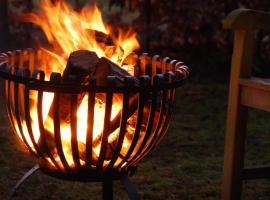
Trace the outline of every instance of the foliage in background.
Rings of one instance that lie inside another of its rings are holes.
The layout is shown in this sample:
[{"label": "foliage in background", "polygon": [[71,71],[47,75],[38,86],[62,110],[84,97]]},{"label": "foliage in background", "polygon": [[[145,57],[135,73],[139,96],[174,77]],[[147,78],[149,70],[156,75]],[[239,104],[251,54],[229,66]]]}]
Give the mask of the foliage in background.
[{"label": "foliage in background", "polygon": [[[149,47],[149,52],[169,57],[182,59],[194,72],[190,74],[199,78],[217,77],[220,79],[224,73],[228,79],[229,70],[233,44],[233,35],[232,31],[222,29],[222,23],[226,16],[232,11],[238,8],[247,8],[270,12],[270,2],[258,0],[244,0],[240,1],[228,0],[219,1],[213,0],[202,1],[198,0],[171,0],[167,1],[151,0],[151,11],[150,24],[147,26],[147,17],[145,7],[145,1],[141,1],[137,0],[134,4],[134,9],[140,10],[140,15],[133,23],[135,29],[138,33],[142,43],[147,45],[144,39],[148,34],[150,38]],[[263,75],[259,72],[266,69],[265,65],[270,63],[269,54],[269,33],[260,31],[257,35],[256,40],[256,55],[258,55],[255,61],[256,64],[255,71],[258,75]],[[267,75],[270,76],[269,69]]]},{"label": "foliage in background", "polygon": [[[104,0],[96,2],[103,12],[105,22],[112,24],[116,24],[124,29],[133,26],[138,35],[141,46],[140,52],[151,52],[152,55],[157,54],[183,60],[191,69],[193,78],[202,79],[216,78],[228,80],[229,69],[233,44],[233,35],[232,31],[222,29],[222,23],[225,17],[232,11],[238,8],[249,8],[268,12],[270,9],[270,2],[266,0],[240,0],[236,1],[230,0],[217,1],[213,0],[202,1],[196,0],[171,0],[167,1],[157,0]],[[10,0],[8,5],[9,15],[10,41],[9,50],[13,50],[19,48],[23,49],[29,47],[38,48],[39,44],[46,45],[47,41],[45,36],[39,28],[31,24],[20,23],[16,20],[20,12],[30,12],[34,9],[38,2],[37,0]],[[264,76],[270,76],[270,70],[265,67],[270,61],[269,57],[270,51],[269,40],[269,32],[259,31],[256,36],[256,58],[254,61],[254,74]],[[95,0],[68,0],[78,12],[84,5],[93,4]],[[263,74],[260,72],[264,70]]]}]

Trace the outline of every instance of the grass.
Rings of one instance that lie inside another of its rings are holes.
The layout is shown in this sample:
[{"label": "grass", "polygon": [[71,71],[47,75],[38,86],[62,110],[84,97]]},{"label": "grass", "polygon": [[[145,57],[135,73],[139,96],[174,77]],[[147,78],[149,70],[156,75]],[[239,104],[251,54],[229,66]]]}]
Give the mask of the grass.
[{"label": "grass", "polygon": [[[224,145],[227,105],[228,83],[190,83],[178,90],[178,96],[177,105],[174,111],[174,116],[170,127],[162,142],[139,163],[138,172],[131,179],[140,195],[142,199],[146,200],[181,199],[208,200],[221,198],[222,169],[223,161]],[[0,121],[1,125],[0,132],[0,199],[6,199],[9,193],[23,174],[33,167],[36,163],[36,159],[28,155],[24,148],[18,141],[11,129],[5,113],[4,102],[0,101]],[[79,200],[90,199],[101,199],[101,183],[87,183],[64,181],[47,176],[38,171],[28,179],[17,192],[14,199],[24,200],[29,199],[39,200],[48,199],[56,200],[73,199]],[[255,110],[251,110],[249,119],[247,144],[245,165],[262,164],[269,164],[270,145],[270,131],[269,114]],[[261,199],[263,200],[270,199],[270,180],[265,180],[245,181],[243,185],[243,199]],[[129,199],[119,181],[114,181],[114,196],[116,200],[121,199]]]}]

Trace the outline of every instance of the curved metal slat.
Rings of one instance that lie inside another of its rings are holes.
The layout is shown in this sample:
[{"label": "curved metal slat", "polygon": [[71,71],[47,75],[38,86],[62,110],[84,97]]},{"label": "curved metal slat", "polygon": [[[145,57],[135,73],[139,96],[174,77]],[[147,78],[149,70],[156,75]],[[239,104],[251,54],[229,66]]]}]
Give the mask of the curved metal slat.
[{"label": "curved metal slat", "polygon": [[[155,115],[156,106],[157,92],[153,92],[152,95],[152,97],[150,109],[149,113],[148,120],[145,133],[144,138],[140,147],[136,153],[131,160],[130,160],[128,165],[127,166],[127,167],[131,166],[135,164],[137,159],[141,154],[142,152],[146,147],[145,145],[146,145],[151,134],[153,124]],[[147,95],[146,93],[145,95]]]},{"label": "curved metal slat", "polygon": [[[19,139],[21,140],[19,136],[19,134],[15,128],[14,117],[14,108],[13,104],[14,94],[14,83],[8,80],[8,79],[6,80],[5,81],[5,99],[6,109],[8,116],[10,122],[13,130],[16,134]],[[10,73],[12,73],[12,68],[14,68],[14,65],[9,65],[6,67],[6,71]]]},{"label": "curved metal slat", "polygon": [[155,146],[158,145],[165,135],[165,134],[167,131],[171,122],[173,115],[173,109],[175,105],[176,99],[176,94],[177,90],[175,89],[173,89],[169,92],[171,92],[171,96],[169,105],[170,105],[168,110],[167,111],[166,115],[166,119],[164,123],[163,129],[162,129],[158,139],[155,145]]},{"label": "curved metal slat", "polygon": [[[53,115],[54,133],[54,138],[55,144],[57,151],[57,153],[61,161],[61,163],[64,167],[67,172],[70,172],[71,170],[71,169],[66,159],[64,152],[63,153],[61,134],[60,121],[59,110],[60,94],[58,93],[54,93],[54,97],[52,103]],[[56,83],[60,83],[61,81],[61,75],[62,74],[53,72],[50,76],[50,82]],[[39,72],[39,70],[35,70],[33,74],[33,75],[37,76]],[[46,78],[45,77],[45,73],[44,76],[42,73],[42,79]]]},{"label": "curved metal slat", "polygon": [[127,166],[131,166],[137,163],[137,159],[142,155],[144,151],[147,147],[146,144],[147,144],[151,134],[152,130],[153,122],[154,122],[155,114],[156,104],[152,102],[155,102],[157,97],[157,93],[155,92],[153,93],[152,94],[152,98],[150,112],[149,114],[147,126],[144,138],[140,147],[136,154],[134,156],[129,162],[130,164]]},{"label": "curved metal slat", "polygon": [[[152,127],[153,121],[156,116],[156,114],[154,113],[159,112],[156,110],[157,94],[158,93],[152,93],[152,98],[150,111],[148,124],[145,137],[139,150],[141,153],[135,157],[137,158],[131,162],[133,162],[132,166],[133,165],[138,162],[153,148],[153,144],[154,144],[157,138],[157,135],[159,131],[160,126],[162,121],[163,115],[163,109],[165,108],[166,96],[166,92],[163,94],[160,111],[158,119],[157,127],[155,127],[155,129],[154,133],[150,134],[152,130]],[[158,84],[160,85],[164,83],[165,81],[165,79],[163,75],[159,74],[154,76],[153,83],[154,84]],[[147,141],[146,139],[147,137]]]},{"label": "curved metal slat", "polygon": [[167,69],[167,64],[170,63],[170,58],[169,57],[165,57],[162,61],[163,62],[161,62],[162,74],[165,74]]},{"label": "curved metal slat", "polygon": [[140,61],[140,75],[142,76],[146,75],[146,67],[147,63],[146,65],[147,61],[147,58],[148,54],[147,53],[143,53],[141,56]]},{"label": "curved metal slat", "polygon": [[28,48],[22,53],[26,56],[29,55],[29,58],[28,63],[29,61],[28,68],[32,71],[34,71],[35,54],[34,50],[32,48]]},{"label": "curved metal slat", "polygon": [[[159,136],[154,146],[158,145],[159,143],[163,138],[169,127],[173,114],[173,108],[175,104],[176,100],[176,89],[172,89],[167,92],[170,94],[168,103],[168,107],[167,111],[165,115],[166,115],[166,119],[165,119],[163,127],[160,131]],[[166,76],[167,82],[173,82],[177,80],[177,76],[172,72],[168,72],[164,74],[165,78]]]},{"label": "curved metal slat", "polygon": [[159,55],[155,55],[152,59],[152,77],[151,75],[152,79],[152,85],[153,83],[153,79],[154,77],[157,73],[157,63],[160,59],[160,56]]},{"label": "curved metal slat", "polygon": [[[167,111],[166,116],[166,118],[163,126],[161,130],[160,131],[159,137],[158,138],[154,146],[158,145],[165,135],[165,134],[167,131],[171,122],[173,114],[173,104],[175,103],[171,102],[170,105],[171,105]],[[170,94],[175,95],[176,89],[172,89],[174,90],[170,92],[172,93]]]},{"label": "curved metal slat", "polygon": [[[39,144],[40,142],[40,147],[43,153],[47,154],[47,155],[50,159],[57,169],[61,171],[61,167],[60,166],[56,161],[53,156],[51,152],[53,149],[49,149],[46,139],[45,132],[44,134],[43,116],[42,108],[43,106],[43,93],[42,91],[38,91],[37,104],[37,112],[39,127],[40,135],[40,139]],[[50,134],[49,132],[48,134]]]},{"label": "curved metal slat", "polygon": [[124,94],[123,100],[122,115],[120,125],[120,130],[119,135],[117,140],[117,144],[115,149],[113,149],[113,156],[109,164],[106,169],[107,170],[112,170],[113,168],[113,166],[117,159],[120,155],[120,152],[123,144],[124,136],[125,138],[126,127],[128,116],[129,97],[129,96],[128,92],[127,94]]},{"label": "curved metal slat", "polygon": [[34,154],[39,157],[41,157],[48,165],[47,160],[42,153],[35,140],[32,128],[30,113],[29,110],[30,112],[29,105],[29,88],[27,87],[25,87],[25,118],[27,128],[29,135],[30,138],[33,145],[35,149],[37,154]]},{"label": "curved metal slat", "polygon": [[[124,93],[123,99],[122,110],[120,126],[120,130],[118,138],[116,147],[113,151],[113,156],[109,164],[106,169],[107,170],[112,170],[113,168],[113,166],[117,159],[120,155],[120,152],[123,145],[123,141],[125,136],[127,122],[129,115],[129,95],[131,94],[127,93]],[[125,85],[134,85],[134,78],[130,76],[131,77],[125,77]]]},{"label": "curved metal slat", "polygon": [[[47,92],[54,92],[72,94],[79,94],[87,92],[106,93],[110,90],[110,92],[115,93],[123,93],[127,92],[134,93],[138,93],[143,90],[146,90],[150,92],[157,92],[162,90],[166,90],[174,88],[177,88],[183,85],[187,82],[187,77],[180,78],[180,79],[174,82],[161,85],[135,86],[128,86],[130,87],[124,86],[110,87],[110,89],[106,86],[100,86],[102,85],[92,87],[91,89],[87,86],[83,85],[79,85],[73,86],[75,85],[60,84],[50,83],[45,81],[43,82],[38,81],[34,81],[31,79],[18,79],[18,78],[6,73],[2,73],[0,70],[0,77],[6,78],[12,81],[22,83],[30,83],[30,88],[31,90],[35,90]],[[179,70],[177,70],[178,75],[179,74]]]},{"label": "curved metal slat", "polygon": [[18,62],[18,67],[21,68],[23,67],[23,52],[21,50],[17,50],[12,52],[11,61],[10,63],[13,64],[15,64],[16,60],[15,57],[18,56],[19,57]]},{"label": "curved metal slat", "polygon": [[81,166],[80,161],[79,151],[78,148],[77,131],[77,95],[71,95],[70,114],[70,119],[71,137],[71,144],[73,159],[76,171],[77,170],[79,170]]},{"label": "curved metal slat", "polygon": [[[87,119],[87,126],[86,143],[86,147],[85,151],[86,156],[85,161],[85,166],[87,169],[91,169],[92,168],[91,165],[95,164],[97,164],[92,162],[93,154],[92,156],[93,151],[92,147],[93,141],[94,120],[94,115],[95,97],[95,93],[93,92],[89,92],[88,95],[88,109],[87,114],[88,112]],[[96,85],[96,77],[89,77],[88,81],[89,87],[91,87]]]},{"label": "curved metal slat", "polygon": [[53,116],[54,132],[55,146],[56,144],[57,153],[64,167],[67,172],[71,171],[70,167],[65,157],[63,150],[61,136],[60,123],[59,108],[60,94],[55,92],[52,104],[53,110]]},{"label": "curved metal slat", "polygon": [[[97,170],[101,170],[103,166],[103,162],[104,162],[107,150],[108,142],[108,138],[110,134],[110,122],[111,114],[113,99],[113,93],[109,92],[107,93],[106,94],[106,103],[105,110],[104,125],[103,129],[101,145],[100,152],[96,167]],[[116,84],[116,78],[113,76],[108,76],[108,81],[107,83],[108,87],[111,86],[115,86]]]},{"label": "curved metal slat", "polygon": [[[22,107],[19,106],[19,85],[18,83],[14,83],[14,104],[15,118],[17,122],[17,126],[19,130],[21,136],[24,143],[32,154],[35,155],[37,155],[36,154],[31,147],[26,139],[25,134],[27,133],[24,133],[23,128],[21,122],[21,115],[19,111],[20,109],[21,108],[25,109],[24,108],[23,104]],[[24,71],[26,73],[26,77],[30,77],[30,71],[24,68],[19,68],[16,73],[17,76],[19,76],[23,75]]]},{"label": "curved metal slat", "polygon": [[48,165],[47,161],[48,162],[47,160],[42,153],[35,140],[32,128],[32,120],[30,114],[30,106],[29,108],[30,102],[30,98],[29,100],[30,95],[29,86],[27,85],[25,85],[24,101],[25,117],[26,124],[29,135],[30,138],[38,156],[41,157]]},{"label": "curved metal slat", "polygon": [[15,116],[17,123],[18,129],[22,138],[24,143],[32,154],[35,154],[30,146],[27,141],[25,137],[25,135],[22,127],[20,114],[19,111],[19,96],[18,98],[19,94],[18,83],[15,83],[14,86],[14,90],[15,94],[14,98],[15,108]]},{"label": "curved metal slat", "polygon": [[[15,94],[14,93],[13,89],[14,87],[11,86],[11,82],[9,81],[5,81],[5,99],[6,109],[11,126],[14,132],[19,139],[20,140],[22,139],[19,137],[19,133],[17,131],[15,127],[14,116],[14,111],[13,100],[14,96],[12,96],[12,93]],[[10,89],[12,88],[12,90]],[[12,91],[13,91],[13,92],[10,92]]]},{"label": "curved metal slat", "polygon": [[[122,161],[114,168],[118,169],[123,166],[124,163],[129,159],[132,154],[133,153],[138,141],[140,135],[141,127],[143,119],[143,115],[144,105],[147,95],[147,93],[146,92],[142,92],[137,95],[139,95],[138,100],[138,109],[137,120],[135,129],[134,136],[131,143],[130,147]],[[151,80],[149,76],[142,76],[140,80],[140,85],[150,84],[151,82]],[[125,165],[124,167],[126,167]]]},{"label": "curved metal slat", "polygon": [[[25,92],[24,89],[26,88],[24,88],[26,84],[19,84],[18,87],[19,94],[21,106],[23,112],[25,115],[24,102],[24,96]],[[23,68],[19,68],[16,74],[19,77],[23,77],[30,78],[31,73],[29,69]]]},{"label": "curved metal slat", "polygon": [[[117,169],[121,167],[122,167],[125,162],[128,162],[128,160],[134,151],[136,146],[139,139],[141,128],[142,123],[143,119],[143,110],[146,97],[146,95],[145,94],[141,94],[139,95],[138,110],[138,116],[135,129],[134,135],[128,151],[127,152],[125,156],[122,160],[115,168]],[[124,167],[126,167],[125,165]]]},{"label": "curved metal slat", "polygon": [[[162,129],[161,124],[163,120],[165,109],[166,101],[167,97],[166,99],[167,93],[165,89],[163,92],[162,90],[162,94],[161,107],[159,113],[157,126],[154,133],[151,135],[153,135],[148,145],[145,149],[143,153],[137,158],[136,162],[140,161],[143,157],[151,151],[157,141],[159,137],[160,129]],[[154,84],[161,84],[165,82],[165,78],[163,75],[159,74],[157,75],[156,75],[154,80]]]}]

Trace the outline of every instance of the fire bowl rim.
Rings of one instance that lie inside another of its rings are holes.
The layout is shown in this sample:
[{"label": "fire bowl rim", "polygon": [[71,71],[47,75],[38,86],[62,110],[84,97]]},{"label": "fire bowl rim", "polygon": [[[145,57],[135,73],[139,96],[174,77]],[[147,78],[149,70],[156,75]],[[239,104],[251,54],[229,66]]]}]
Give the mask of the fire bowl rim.
[{"label": "fire bowl rim", "polygon": [[[0,77],[8,81],[11,81],[16,83],[28,85],[29,89],[38,91],[58,93],[74,94],[74,95],[88,92],[103,93],[108,93],[108,87],[111,94],[112,93],[139,93],[143,90],[150,92],[156,92],[164,90],[174,89],[182,86],[187,83],[189,74],[181,78],[177,77],[181,72],[180,70],[176,70],[176,73],[170,71],[165,73],[164,75],[160,74],[155,75],[154,79],[156,79],[156,83],[150,85],[150,76],[146,75],[141,77],[139,81],[144,82],[147,84],[135,85],[125,85],[121,86],[107,85],[99,85],[91,84],[91,81],[95,80],[96,76],[89,76],[89,85],[81,85],[69,84],[61,82],[40,80],[36,79],[32,77],[27,77],[21,76],[24,74],[11,74],[8,72],[0,69]],[[166,78],[170,76],[172,77],[172,82],[166,82]],[[6,67],[10,70],[12,68],[17,66],[11,64]],[[17,68],[19,69],[23,69],[19,72],[27,71],[31,71],[26,68]],[[33,72],[39,73],[43,72],[40,70],[36,70]],[[126,76],[126,78],[134,78],[131,76]],[[61,75],[59,72],[57,75]],[[0,67],[2,66],[0,62]],[[109,77],[114,77],[113,75]]]},{"label": "fire bowl rim", "polygon": [[[170,59],[166,57],[162,60],[158,61],[161,57],[158,55],[153,56],[151,65],[159,63],[160,67],[164,67],[168,64],[172,66],[176,70],[168,70],[164,73],[155,75],[152,82],[150,76],[146,75],[140,77],[140,85],[133,85],[133,76],[126,76],[125,79],[128,79],[126,85],[116,86],[111,84],[103,85],[96,85],[96,76],[90,76],[88,80],[88,85],[79,85],[61,82],[61,73],[53,72],[51,74],[50,81],[46,81],[44,78],[37,79],[38,75],[46,76],[43,70],[34,70],[30,71],[29,68],[18,67],[14,64],[16,60],[19,60],[19,66],[22,66],[22,63],[31,59],[35,59],[33,50],[29,48],[23,52],[20,50],[0,54],[0,77],[6,80],[21,84],[27,84],[31,90],[47,92],[73,94],[75,95],[87,92],[103,93],[107,93],[109,88],[109,93],[138,93],[142,90],[150,92],[157,92],[163,90],[175,89],[184,85],[187,83],[189,76],[189,68],[181,62],[177,62],[175,59],[168,63]],[[135,59],[140,60],[140,62],[146,69],[148,61],[145,60],[150,56],[146,53],[141,54],[140,58],[133,51],[125,60]],[[12,68],[18,69],[17,70],[16,74],[11,74]],[[23,60],[18,59],[23,55]],[[113,79],[114,76],[110,76],[111,80]],[[39,50],[36,55],[39,56]],[[30,55],[24,55],[24,53],[28,54]],[[134,61],[131,62],[136,65]],[[124,63],[126,63],[124,59]]]}]

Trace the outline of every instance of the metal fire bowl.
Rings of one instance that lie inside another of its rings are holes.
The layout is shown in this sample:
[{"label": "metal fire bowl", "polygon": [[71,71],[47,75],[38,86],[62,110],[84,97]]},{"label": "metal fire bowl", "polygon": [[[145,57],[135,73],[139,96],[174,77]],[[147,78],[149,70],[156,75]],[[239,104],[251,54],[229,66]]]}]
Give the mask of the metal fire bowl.
[{"label": "metal fire bowl", "polygon": [[[36,63],[40,62],[44,53],[41,51],[34,52],[31,48],[24,51],[19,50],[0,54],[0,77],[5,80],[5,102],[8,117],[14,132],[29,150],[31,154],[37,157],[40,168],[45,173],[51,176],[64,179],[82,181],[99,181],[105,178],[117,179],[117,177],[120,173],[131,175],[135,173],[137,163],[161,141],[165,134],[169,126],[171,121],[176,98],[176,89],[186,83],[188,78],[189,70],[183,63],[176,60],[171,60],[167,57],[163,59],[159,56],[150,57],[146,52],[140,56],[134,53],[130,54],[124,61],[123,64],[138,65],[140,72],[139,85],[134,86],[134,77],[125,77],[125,82],[123,86],[116,86],[114,76],[108,77],[108,85],[100,86],[96,85],[94,76],[89,77],[88,85],[74,85],[61,82],[61,74],[53,71],[50,76],[50,81],[45,81],[44,76],[45,72],[39,69]],[[70,107],[70,121],[72,154],[73,164],[69,166],[62,148],[60,129],[59,108],[59,103],[60,95],[64,93],[71,96]],[[99,93],[106,93],[106,102],[104,122],[105,126],[101,138],[101,144],[100,153],[97,162],[93,164],[92,159],[93,127],[95,95]],[[85,164],[81,165],[77,137],[77,119],[76,115],[78,94],[88,93],[89,97],[88,102],[88,118],[85,149]],[[42,108],[45,103],[42,99],[44,92],[54,93],[54,117],[53,115],[54,128],[55,148],[59,156],[57,161],[47,143],[47,139],[44,133],[44,127],[42,113]],[[123,95],[120,128],[117,142],[112,151],[111,159],[105,165],[106,153],[109,147],[108,140],[110,133],[110,117],[113,95],[118,94]],[[125,134],[127,125],[130,95],[137,96],[137,112],[136,125],[128,151],[123,155],[121,149]],[[30,112],[31,102],[29,95],[33,90],[38,92],[36,105],[40,136],[42,147],[34,139],[32,123],[33,117]],[[149,105],[149,110],[147,122],[142,128],[143,115],[146,104]],[[27,137],[30,138],[32,144],[27,141]],[[118,158],[123,159],[119,162],[116,162]],[[22,126],[24,122],[27,130]],[[141,134],[144,129],[143,137]],[[157,105],[158,100],[160,105]]]}]

